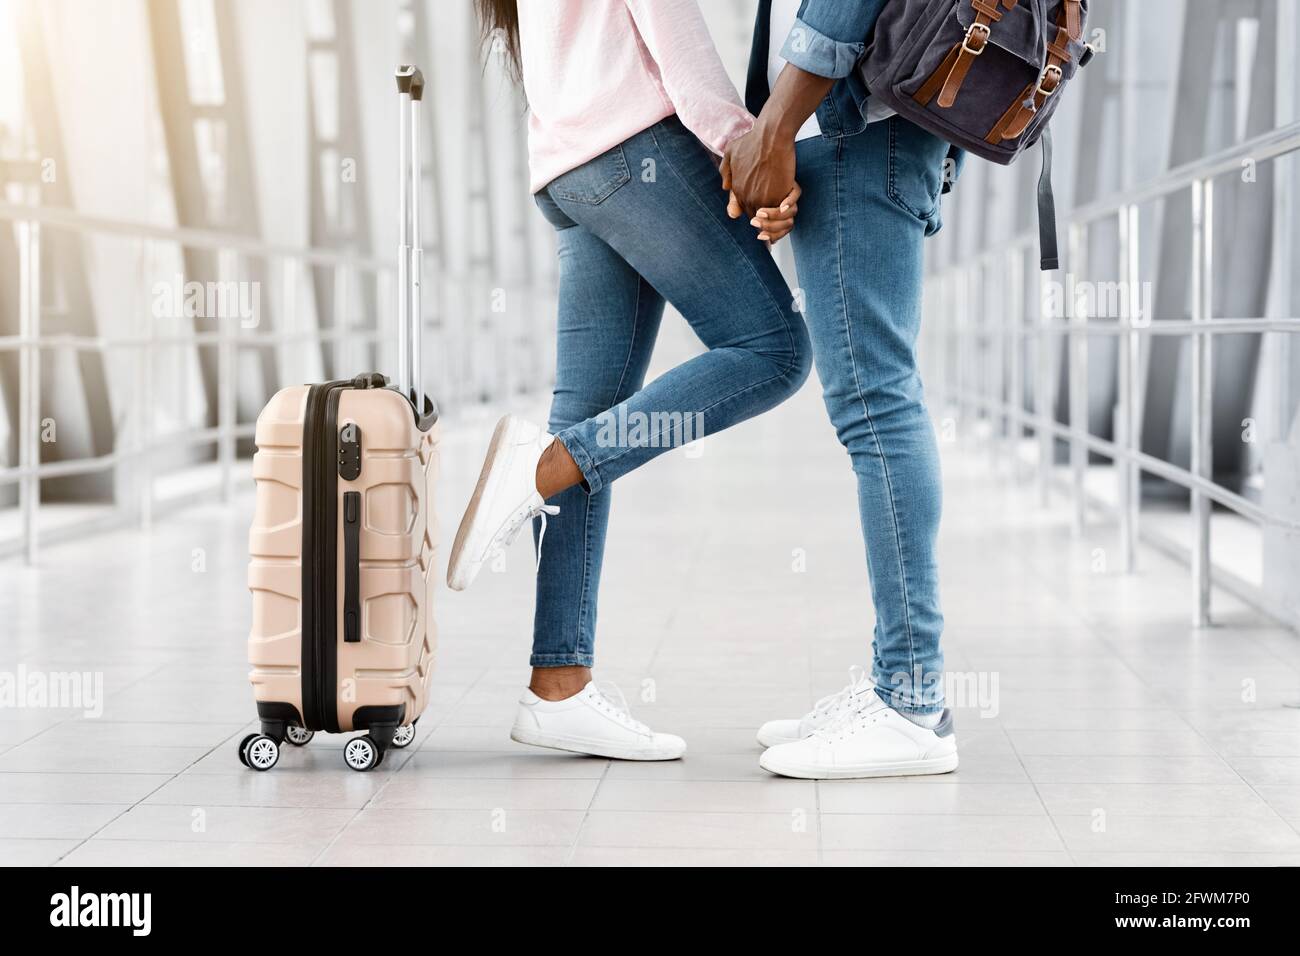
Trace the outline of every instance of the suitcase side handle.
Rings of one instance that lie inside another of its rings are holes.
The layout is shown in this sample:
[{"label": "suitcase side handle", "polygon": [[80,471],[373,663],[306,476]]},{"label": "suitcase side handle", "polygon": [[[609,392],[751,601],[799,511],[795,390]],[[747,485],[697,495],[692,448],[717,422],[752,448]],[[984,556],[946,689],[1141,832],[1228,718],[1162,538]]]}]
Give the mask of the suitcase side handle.
[{"label": "suitcase side handle", "polygon": [[360,492],[348,491],[343,495],[344,534],[344,642],[357,643],[361,641],[359,587],[359,538],[362,496]]}]

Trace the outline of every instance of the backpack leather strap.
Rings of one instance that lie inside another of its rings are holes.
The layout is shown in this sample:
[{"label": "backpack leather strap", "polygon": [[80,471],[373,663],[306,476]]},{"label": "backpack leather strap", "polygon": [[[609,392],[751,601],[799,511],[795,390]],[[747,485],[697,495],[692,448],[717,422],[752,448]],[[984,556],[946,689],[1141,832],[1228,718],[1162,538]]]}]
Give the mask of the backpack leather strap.
[{"label": "backpack leather strap", "polygon": [[1082,21],[1081,0],[1065,0],[1063,11],[1066,29],[1070,39],[1077,42],[1082,39]]},{"label": "backpack leather strap", "polygon": [[1068,0],[1061,11],[1055,36],[1048,42],[1046,66],[1038,81],[1027,86],[994,126],[986,138],[987,143],[996,144],[1008,139],[1015,139],[1024,133],[1033,118],[1060,86],[1064,79],[1063,68],[1071,59],[1068,45],[1071,38],[1068,25],[1071,9],[1075,9],[1077,16],[1078,0]]},{"label": "backpack leather strap", "polygon": [[[976,58],[983,53],[991,34],[991,26],[1001,20],[1003,14],[999,8],[999,0],[970,0],[977,14],[961,42],[957,44],[949,54],[952,63],[946,72],[941,68],[937,75],[944,75],[937,103],[940,108],[951,108]],[[1015,4],[1014,0],[1006,9],[1011,9]]]},{"label": "backpack leather strap", "polygon": [[952,48],[945,59],[927,81],[914,95],[914,99],[923,106],[927,106],[946,81],[961,51],[961,44]]},{"label": "backpack leather strap", "polygon": [[1050,127],[1045,127],[1039,142],[1042,153],[1042,165],[1037,190],[1038,217],[1040,237],[1040,271],[1050,271],[1060,267],[1059,259],[1056,214],[1052,178],[1052,142]]}]

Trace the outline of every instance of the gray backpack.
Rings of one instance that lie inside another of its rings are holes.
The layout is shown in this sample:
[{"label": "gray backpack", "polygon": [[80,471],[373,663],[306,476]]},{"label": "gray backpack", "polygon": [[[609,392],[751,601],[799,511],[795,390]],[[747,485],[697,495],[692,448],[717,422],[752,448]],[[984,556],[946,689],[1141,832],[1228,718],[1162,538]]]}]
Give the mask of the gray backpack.
[{"label": "gray backpack", "polygon": [[1043,169],[1038,188],[1041,265],[1043,270],[1059,268],[1051,174],[1051,140],[1047,125],[1060,100],[1060,90],[1092,56],[1094,51],[1083,40],[1089,0],[889,0],[883,7],[859,69],[871,95],[908,120],[959,147],[1006,166],[1037,141],[1043,145]]}]

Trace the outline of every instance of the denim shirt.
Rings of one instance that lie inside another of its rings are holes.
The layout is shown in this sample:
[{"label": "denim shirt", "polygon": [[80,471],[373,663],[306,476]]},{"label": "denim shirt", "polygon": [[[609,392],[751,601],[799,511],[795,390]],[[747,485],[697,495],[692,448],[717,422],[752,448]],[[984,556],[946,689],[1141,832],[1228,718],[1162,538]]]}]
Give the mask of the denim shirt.
[{"label": "denim shirt", "polygon": [[[887,0],[802,0],[797,18],[781,49],[782,58],[809,73],[838,80],[816,110],[816,117],[823,136],[833,138],[858,134],[866,128],[868,91],[857,66],[866,49],[868,39]],[[746,84],[745,101],[748,109],[757,116],[770,96],[767,74],[771,13],[771,0],[759,0]],[[954,146],[949,155],[958,172],[966,156],[963,150]],[[943,192],[948,192],[953,182],[946,176]]]}]

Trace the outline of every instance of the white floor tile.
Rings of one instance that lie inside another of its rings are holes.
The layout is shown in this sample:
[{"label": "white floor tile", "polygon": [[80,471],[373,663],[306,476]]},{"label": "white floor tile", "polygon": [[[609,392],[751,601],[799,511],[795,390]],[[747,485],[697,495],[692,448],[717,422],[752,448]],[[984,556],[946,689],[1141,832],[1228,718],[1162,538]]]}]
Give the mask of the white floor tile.
[{"label": "white floor tile", "polygon": [[47,866],[55,863],[63,856],[79,845],[80,841],[75,839],[66,840],[30,838],[1,838],[0,843],[0,866],[26,867],[31,866]]},{"label": "white floor tile", "polygon": [[310,844],[219,843],[214,842],[95,839],[80,845],[60,861],[60,865],[102,867],[145,866],[200,866],[204,867],[283,866],[301,866],[309,864],[318,850]]},{"label": "white floor tile", "polygon": [[342,830],[356,812],[349,809],[226,806],[198,804],[192,805],[165,805],[141,804],[122,814],[97,835],[103,839],[166,842],[299,844],[322,847]]},{"label": "white floor tile", "polygon": [[744,849],[770,849],[815,851],[817,846],[817,815],[813,807],[777,813],[652,812],[593,811],[588,816],[579,838],[579,846],[667,848]]},{"label": "white floor tile", "polygon": [[591,805],[599,782],[594,779],[530,779],[526,778],[502,779],[448,778],[431,775],[400,774],[375,795],[370,805],[377,808],[390,809],[521,810],[585,810]]},{"label": "white floor tile", "polygon": [[1176,853],[1203,852],[1270,852],[1300,854],[1300,835],[1281,819],[1224,817],[1151,816],[1109,814],[1099,821],[1095,817],[1062,816],[1053,818],[1068,849],[1083,853],[1134,852]]},{"label": "white floor tile", "polygon": [[0,805],[0,838],[55,839],[80,839],[89,837],[119,815],[129,810],[129,805],[115,804],[91,804],[22,803]]},{"label": "white floor tile", "polygon": [[451,867],[474,866],[511,867],[563,866],[569,855],[569,848],[560,846],[449,846],[394,844],[349,844],[339,843],[328,848],[314,863],[319,866],[363,866],[378,867],[397,866],[428,867],[447,866]]},{"label": "white floor tile", "polygon": [[846,814],[825,814],[821,819],[824,850],[864,849],[869,850],[961,852],[965,851],[1034,852],[1060,851],[1064,845],[1046,814],[1030,815]]},{"label": "white floor tile", "polygon": [[485,807],[472,810],[435,810],[374,808],[360,811],[338,838],[340,844],[383,844],[388,843],[483,846],[572,846],[584,814],[579,811],[542,810],[515,810],[498,807]]},{"label": "white floor tile", "polygon": [[723,781],[680,781],[608,779],[602,783],[593,805],[593,810],[628,811],[662,811],[748,813],[768,812],[787,813],[799,808],[812,812],[816,806],[816,794],[813,782],[785,779],[745,782]]},{"label": "white floor tile", "polygon": [[1003,815],[1022,816],[1040,815],[1047,813],[1033,786],[1027,783],[974,783],[966,782],[932,783],[926,786],[916,786],[914,781],[882,778],[869,780],[840,780],[818,782],[819,802],[822,813],[875,814]]}]

